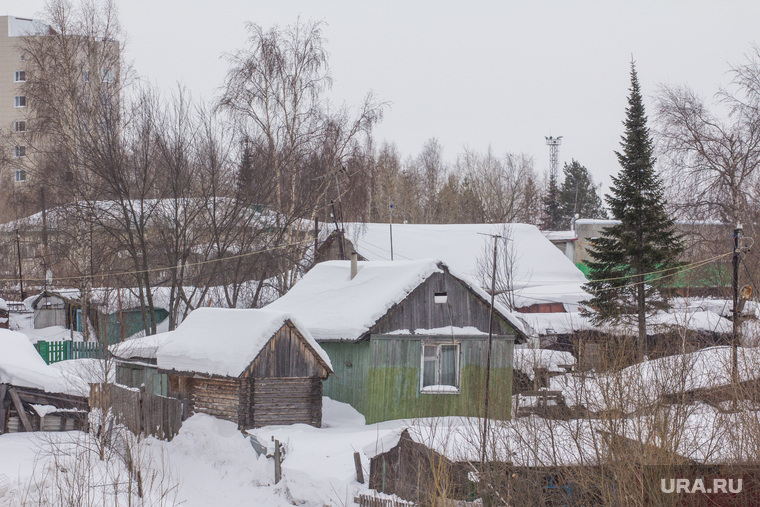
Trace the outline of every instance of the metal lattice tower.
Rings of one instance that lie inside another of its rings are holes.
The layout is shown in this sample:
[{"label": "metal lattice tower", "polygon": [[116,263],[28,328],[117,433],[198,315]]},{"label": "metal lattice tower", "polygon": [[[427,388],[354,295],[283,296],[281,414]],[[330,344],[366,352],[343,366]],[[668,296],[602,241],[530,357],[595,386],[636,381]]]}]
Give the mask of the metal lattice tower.
[{"label": "metal lattice tower", "polygon": [[545,135],[546,143],[550,148],[550,176],[556,179],[558,174],[558,169],[559,161],[558,157],[559,153],[559,147],[561,143],[562,136],[554,137],[550,136],[546,137]]}]

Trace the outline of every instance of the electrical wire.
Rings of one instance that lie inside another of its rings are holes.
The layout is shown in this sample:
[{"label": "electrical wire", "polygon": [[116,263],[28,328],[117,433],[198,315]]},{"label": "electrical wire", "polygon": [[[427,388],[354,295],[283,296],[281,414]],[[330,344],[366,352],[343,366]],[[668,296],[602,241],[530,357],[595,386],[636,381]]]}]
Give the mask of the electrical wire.
[{"label": "electrical wire", "polygon": [[[242,254],[226,257],[188,263],[183,264],[183,267],[191,267],[238,259],[250,256],[273,251],[292,246],[296,246],[309,243],[313,243],[313,238],[309,239],[280,245]],[[169,270],[178,268],[177,266],[151,268],[138,270],[110,272],[102,272],[78,276],[62,277],[53,278],[52,282],[57,282],[99,277],[108,276],[118,276],[142,274]],[[47,278],[24,278],[25,281],[36,282],[45,282]],[[0,278],[0,282],[18,282],[18,277],[12,278]]]}]

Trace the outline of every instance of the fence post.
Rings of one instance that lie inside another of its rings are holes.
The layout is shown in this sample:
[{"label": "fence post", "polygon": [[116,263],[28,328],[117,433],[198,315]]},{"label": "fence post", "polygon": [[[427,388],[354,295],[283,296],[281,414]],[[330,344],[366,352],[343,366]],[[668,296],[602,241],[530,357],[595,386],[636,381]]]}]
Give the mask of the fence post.
[{"label": "fence post", "polygon": [[279,483],[281,479],[281,457],[282,459],[280,445],[280,441],[275,439],[274,461],[275,473],[275,484]]},{"label": "fence post", "polygon": [[362,469],[361,460],[359,452],[354,452],[354,462],[355,464],[357,481],[363,484],[364,482],[363,470]]},{"label": "fence post", "polygon": [[47,341],[41,340],[37,342],[38,346],[39,353],[46,363],[46,364],[50,364],[49,349],[49,345]]},{"label": "fence post", "polygon": [[64,341],[65,353],[65,359],[69,360],[74,359],[72,352],[73,346],[72,348],[73,342],[71,341]]},{"label": "fence post", "polygon": [[142,435],[146,427],[145,422],[145,388],[144,384],[139,388],[138,399],[138,430],[137,434]]}]

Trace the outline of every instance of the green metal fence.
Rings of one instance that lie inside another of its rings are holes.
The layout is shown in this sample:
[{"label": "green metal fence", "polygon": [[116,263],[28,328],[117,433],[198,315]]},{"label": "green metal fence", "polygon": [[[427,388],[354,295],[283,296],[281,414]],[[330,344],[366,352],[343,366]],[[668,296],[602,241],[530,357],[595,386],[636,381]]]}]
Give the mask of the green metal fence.
[{"label": "green metal fence", "polygon": [[39,341],[34,345],[47,365],[65,360],[87,358],[103,358],[103,350],[101,344],[96,342],[83,342],[61,341],[51,342],[43,341]]}]

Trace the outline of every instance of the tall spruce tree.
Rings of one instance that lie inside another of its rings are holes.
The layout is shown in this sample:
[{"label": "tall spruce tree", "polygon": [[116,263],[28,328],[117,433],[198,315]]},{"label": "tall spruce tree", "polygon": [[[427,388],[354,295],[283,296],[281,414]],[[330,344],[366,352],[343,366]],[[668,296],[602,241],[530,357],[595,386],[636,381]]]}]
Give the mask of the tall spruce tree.
[{"label": "tall spruce tree", "polygon": [[582,218],[599,219],[607,218],[607,214],[604,208],[596,187],[587,169],[575,160],[569,164],[565,163],[563,170],[564,174],[564,179],[559,191],[559,210],[561,217],[560,225],[564,230],[570,227],[572,218],[577,214]]},{"label": "tall spruce tree", "polygon": [[641,356],[646,355],[646,315],[653,310],[666,307],[667,303],[655,293],[659,280],[677,265],[677,258],[683,249],[681,238],[675,233],[673,221],[666,214],[662,183],[654,168],[653,144],[649,132],[634,61],[631,65],[631,86],[624,124],[625,130],[621,140],[622,151],[616,153],[622,169],[617,177],[612,178],[611,194],[605,197],[612,216],[621,223],[604,229],[601,237],[592,240],[589,282],[585,287],[593,296],[588,304],[597,310],[592,315],[594,323],[617,321],[627,314],[636,314],[638,325],[638,345]]},{"label": "tall spruce tree", "polygon": [[546,193],[543,202],[543,211],[544,215],[542,227],[545,230],[559,230],[561,218],[559,198],[559,186],[557,180],[556,174],[550,172],[550,177],[548,183]]}]

